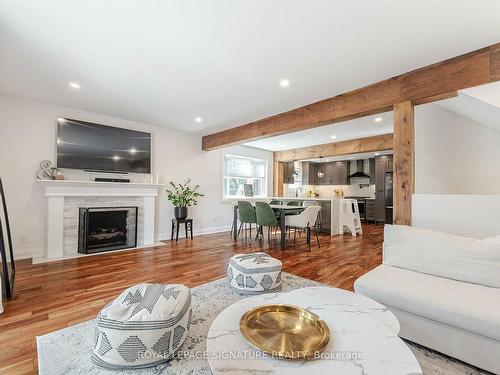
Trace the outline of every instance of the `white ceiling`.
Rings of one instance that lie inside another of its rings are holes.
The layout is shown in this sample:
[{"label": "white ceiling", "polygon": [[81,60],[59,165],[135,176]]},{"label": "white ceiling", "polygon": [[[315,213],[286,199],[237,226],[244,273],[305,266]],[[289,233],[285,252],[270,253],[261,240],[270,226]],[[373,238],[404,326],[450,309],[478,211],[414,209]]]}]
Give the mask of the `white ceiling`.
[{"label": "white ceiling", "polygon": [[[500,0],[457,1],[453,0],[402,1],[398,0],[294,0],[127,0],[1,0],[0,8],[0,91],[38,99],[76,108],[149,124],[204,134],[268,116],[325,98],[500,41]],[[81,90],[68,89],[70,80],[80,83]],[[291,80],[288,88],[281,88],[278,83],[283,78]],[[194,122],[196,116],[204,118],[201,124]]]},{"label": "white ceiling", "polygon": [[468,89],[461,91],[457,97],[438,102],[436,104],[470,119],[475,122],[486,126],[500,133],[500,81]]},{"label": "white ceiling", "polygon": [[[391,133],[393,132],[393,116],[391,111],[386,113],[352,120],[320,127],[259,140],[246,143],[244,145],[271,151],[277,151],[335,142],[346,140],[366,137]],[[382,118],[381,122],[374,122],[377,117]],[[337,137],[334,139],[330,138],[333,134]]]}]

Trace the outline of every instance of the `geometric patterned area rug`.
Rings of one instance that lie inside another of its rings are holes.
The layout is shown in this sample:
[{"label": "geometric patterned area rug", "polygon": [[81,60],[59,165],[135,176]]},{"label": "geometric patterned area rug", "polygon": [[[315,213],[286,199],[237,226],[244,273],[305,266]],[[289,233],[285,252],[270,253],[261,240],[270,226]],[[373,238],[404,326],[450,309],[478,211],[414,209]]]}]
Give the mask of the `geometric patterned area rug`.
[{"label": "geometric patterned area rug", "polygon": [[[78,375],[90,374],[95,375],[108,374],[123,375],[127,374],[140,375],[158,374],[193,375],[211,375],[207,360],[202,358],[184,358],[179,360],[175,359],[157,366],[143,369],[131,370],[107,370],[94,366],[90,361],[95,323],[95,319],[82,323],[38,337],[37,342],[39,373],[45,375],[73,374]],[[207,333],[214,319],[227,307],[237,301],[248,297],[239,294],[231,289],[225,277],[191,289],[193,315],[188,337],[180,350],[196,353],[204,352]],[[488,373],[469,366],[461,362],[415,344],[407,342],[420,364],[425,375],[483,375]],[[282,274],[283,292],[305,287],[326,286],[315,281],[284,273]]]}]

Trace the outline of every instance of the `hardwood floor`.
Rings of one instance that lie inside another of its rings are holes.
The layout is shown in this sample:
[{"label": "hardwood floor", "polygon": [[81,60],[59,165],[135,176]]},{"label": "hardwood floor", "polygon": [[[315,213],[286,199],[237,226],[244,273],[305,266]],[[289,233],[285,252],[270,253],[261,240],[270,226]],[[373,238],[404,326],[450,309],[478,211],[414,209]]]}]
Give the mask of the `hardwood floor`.
[{"label": "hardwood floor", "polygon": [[320,236],[321,249],[314,244],[311,252],[307,251],[304,238],[297,238],[297,244],[281,252],[277,242],[271,248],[266,244],[241,239],[235,244],[227,233],[199,236],[192,240],[179,239],[178,243],[167,241],[165,245],[141,250],[134,250],[34,265],[29,261],[18,261],[14,298],[4,302],[4,314],[0,315],[0,374],[29,374],[37,372],[35,337],[81,322],[94,318],[101,309],[127,287],[141,282],[180,283],[193,287],[225,276],[228,259],[234,254],[240,252],[244,253],[263,250],[282,261],[284,271],[342,288],[352,290],[355,279],[380,264],[383,235],[383,225],[363,225],[364,235],[355,238],[348,236]]}]

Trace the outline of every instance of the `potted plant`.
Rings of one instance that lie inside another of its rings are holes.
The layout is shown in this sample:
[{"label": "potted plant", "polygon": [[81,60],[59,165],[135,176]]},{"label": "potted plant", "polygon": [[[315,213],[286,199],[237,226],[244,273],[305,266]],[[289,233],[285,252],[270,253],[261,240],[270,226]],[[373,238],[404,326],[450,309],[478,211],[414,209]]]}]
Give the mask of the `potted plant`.
[{"label": "potted plant", "polygon": [[188,214],[188,207],[190,206],[197,205],[197,197],[202,197],[205,195],[198,191],[200,185],[195,185],[193,188],[189,186],[191,179],[187,179],[183,184],[177,184],[171,181],[170,182],[172,189],[166,189],[168,201],[171,201],[174,206],[174,214],[176,219],[183,219],[187,218]]}]

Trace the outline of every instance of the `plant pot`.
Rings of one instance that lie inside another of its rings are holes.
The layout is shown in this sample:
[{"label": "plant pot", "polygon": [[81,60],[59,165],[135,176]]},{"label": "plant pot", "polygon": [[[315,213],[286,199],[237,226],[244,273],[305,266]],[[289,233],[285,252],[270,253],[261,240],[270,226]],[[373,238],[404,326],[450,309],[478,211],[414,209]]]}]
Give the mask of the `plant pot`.
[{"label": "plant pot", "polygon": [[186,219],[188,215],[188,208],[186,207],[174,207],[174,214],[176,219]]}]

